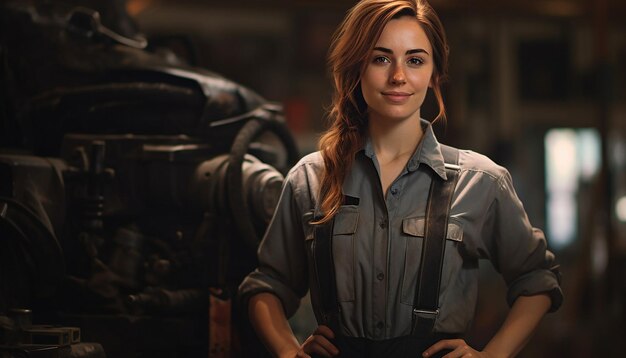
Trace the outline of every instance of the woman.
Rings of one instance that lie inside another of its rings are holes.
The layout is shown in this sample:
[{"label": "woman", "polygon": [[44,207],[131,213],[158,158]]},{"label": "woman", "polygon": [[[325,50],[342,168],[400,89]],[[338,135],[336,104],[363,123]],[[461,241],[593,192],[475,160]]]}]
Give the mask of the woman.
[{"label": "woman", "polygon": [[[429,122],[420,118],[420,108],[428,90],[432,90],[439,104],[438,120],[446,117],[440,86],[446,74],[448,51],[445,34],[438,16],[424,0],[362,0],[352,8],[335,35],[329,58],[336,90],[331,112],[332,126],[320,139],[320,151],[304,157],[288,174],[277,210],[259,249],[259,268],[245,279],[239,289],[255,329],[269,350],[277,357],[339,356],[344,357],[431,357],[447,353],[446,357],[509,357],[518,354],[545,313],[560,307],[562,296],[553,262],[542,232],[531,227],[506,170],[478,153],[458,150],[438,144]],[[489,258],[508,284],[507,300],[512,307],[503,326],[480,353],[457,337],[467,330],[473,318],[477,293],[478,259]],[[286,319],[296,308],[309,287],[319,328],[301,345],[296,341]],[[434,296],[434,306],[426,302]]]}]

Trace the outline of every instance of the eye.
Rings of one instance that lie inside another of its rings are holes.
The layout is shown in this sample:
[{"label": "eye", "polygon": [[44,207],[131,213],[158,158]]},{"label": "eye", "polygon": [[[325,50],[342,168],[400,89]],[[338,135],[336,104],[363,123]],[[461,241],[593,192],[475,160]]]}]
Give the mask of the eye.
[{"label": "eye", "polygon": [[424,60],[418,57],[413,57],[408,60],[407,63],[411,65],[420,65],[424,64]]},{"label": "eye", "polygon": [[383,56],[375,56],[372,62],[377,64],[390,63],[390,61],[387,57]]}]

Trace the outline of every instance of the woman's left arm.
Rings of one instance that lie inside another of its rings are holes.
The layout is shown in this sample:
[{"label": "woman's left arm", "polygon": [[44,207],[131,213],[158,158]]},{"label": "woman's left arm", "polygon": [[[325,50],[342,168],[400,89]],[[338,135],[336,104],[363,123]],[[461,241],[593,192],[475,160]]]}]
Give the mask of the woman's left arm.
[{"label": "woman's left arm", "polygon": [[462,340],[442,340],[424,352],[430,356],[442,349],[453,349],[452,353],[445,355],[446,358],[459,357],[512,357],[519,353],[529,340],[544,315],[549,311],[555,311],[561,305],[562,295],[559,283],[558,267],[554,263],[555,257],[547,248],[547,243],[543,232],[532,227],[522,204],[514,190],[510,174],[503,167],[496,183],[493,199],[489,210],[485,217],[486,223],[482,228],[475,250],[482,252],[502,275],[508,287],[507,300],[511,308],[504,323],[482,352],[475,351]]},{"label": "woman's left arm", "polygon": [[424,357],[429,357],[442,349],[454,350],[443,357],[445,358],[468,357],[486,357],[490,358],[513,357],[519,353],[529,340],[532,334],[544,315],[547,313],[551,305],[551,297],[547,294],[539,294],[530,296],[521,296],[516,299],[509,312],[504,323],[482,352],[477,351],[472,348],[462,339],[450,340],[441,340],[426,350],[423,354]]}]

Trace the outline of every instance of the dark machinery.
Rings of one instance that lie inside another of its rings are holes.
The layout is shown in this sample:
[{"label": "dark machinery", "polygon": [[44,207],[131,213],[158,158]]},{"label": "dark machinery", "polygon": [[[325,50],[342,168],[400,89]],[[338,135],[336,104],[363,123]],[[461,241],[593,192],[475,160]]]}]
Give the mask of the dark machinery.
[{"label": "dark machinery", "polygon": [[[299,158],[294,141],[284,124],[280,106],[272,105],[253,92],[211,72],[188,66],[174,55],[158,55],[124,18],[102,19],[100,13],[115,13],[58,2],[17,1],[0,4],[0,348],[0,357],[8,352],[10,327],[3,325],[12,309],[32,309],[34,321],[80,327],[83,340],[101,343],[108,357],[173,357],[206,356],[208,352],[250,357],[265,355],[252,338],[232,299],[240,280],[256,266],[256,247],[277,202],[285,171]],[[227,333],[212,332],[213,314],[230,308]],[[104,7],[116,2],[102,1]]]}]

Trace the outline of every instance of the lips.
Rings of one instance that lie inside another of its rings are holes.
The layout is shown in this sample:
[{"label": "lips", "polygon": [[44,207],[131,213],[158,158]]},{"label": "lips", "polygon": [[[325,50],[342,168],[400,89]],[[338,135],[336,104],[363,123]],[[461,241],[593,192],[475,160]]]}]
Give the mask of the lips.
[{"label": "lips", "polygon": [[412,94],[413,93],[394,91],[383,91],[382,94],[384,98],[393,103],[397,103],[400,104],[405,102],[409,99]]}]

